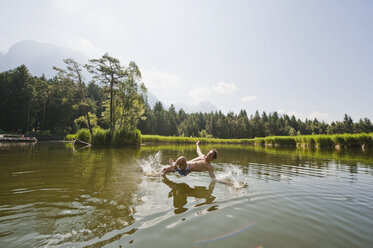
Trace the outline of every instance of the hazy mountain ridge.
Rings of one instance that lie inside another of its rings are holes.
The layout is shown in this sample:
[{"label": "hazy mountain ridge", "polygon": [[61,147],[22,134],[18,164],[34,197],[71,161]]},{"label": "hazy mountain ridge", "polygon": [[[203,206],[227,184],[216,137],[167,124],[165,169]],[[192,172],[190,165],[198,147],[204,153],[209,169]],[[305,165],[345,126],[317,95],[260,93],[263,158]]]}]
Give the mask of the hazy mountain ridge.
[{"label": "hazy mountain ridge", "polygon": [[182,109],[187,113],[198,113],[196,112],[208,113],[212,112],[219,111],[217,107],[213,104],[209,102],[201,102],[199,103],[194,105],[181,103],[173,104],[175,105],[175,109],[178,110]]},{"label": "hazy mountain ridge", "polygon": [[0,72],[6,71],[17,67],[23,64],[26,65],[32,75],[40,76],[44,73],[47,78],[51,78],[56,75],[56,71],[53,70],[53,66],[62,67],[66,67],[62,59],[71,58],[75,59],[79,63],[86,64],[89,58],[82,53],[75,50],[69,48],[56,46],[52,44],[45,43],[41,43],[36,41],[30,40],[25,40],[16,43],[10,47],[8,52],[5,54],[0,54]]}]

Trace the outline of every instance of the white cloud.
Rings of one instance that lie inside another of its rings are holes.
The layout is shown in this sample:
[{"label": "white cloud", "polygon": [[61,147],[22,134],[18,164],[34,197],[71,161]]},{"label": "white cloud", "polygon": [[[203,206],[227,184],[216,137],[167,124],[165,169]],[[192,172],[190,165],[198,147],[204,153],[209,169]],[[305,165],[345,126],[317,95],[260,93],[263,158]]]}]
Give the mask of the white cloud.
[{"label": "white cloud", "polygon": [[[110,52],[118,50],[123,52],[123,49],[118,49],[125,47],[126,43],[125,42],[130,35],[127,23],[123,19],[123,13],[118,10],[122,7],[120,3],[112,4],[108,4],[102,1],[76,0],[64,0],[62,1],[54,0],[54,10],[57,17],[63,16],[64,26],[58,30],[53,27],[52,32],[55,39],[74,47],[78,45],[81,46],[83,42],[90,42],[88,49],[93,49],[97,51],[97,44],[103,47],[105,51]],[[74,41],[70,41],[68,37],[72,37]],[[82,41],[80,37],[84,37],[85,41]],[[100,55],[103,55],[100,48]],[[75,35],[65,35],[66,33]],[[84,46],[81,50],[85,50]],[[115,57],[119,57],[116,53]],[[94,41],[94,45],[91,41]]]},{"label": "white cloud", "polygon": [[105,50],[96,45],[92,42],[86,39],[82,38],[77,38],[76,40],[72,41],[72,43],[71,47],[73,47],[77,50],[80,51],[89,56],[95,57],[99,57],[103,55],[105,52]]},{"label": "white cloud", "polygon": [[182,108],[185,112],[190,113],[194,113],[198,112],[207,113],[217,111],[219,110],[215,105],[209,102],[205,102],[203,101],[197,104],[180,103],[176,103],[174,107],[178,110]]},{"label": "white cloud", "polygon": [[240,98],[240,101],[244,103],[247,102],[251,102],[256,100],[257,98],[257,96],[248,96]]},{"label": "white cloud", "polygon": [[150,92],[156,96],[159,100],[168,105],[172,103],[179,102],[185,95],[183,89],[183,79],[176,75],[161,71],[156,68],[151,68],[143,71],[142,75],[143,81],[146,86]]},{"label": "white cloud", "polygon": [[188,92],[188,96],[193,99],[193,100],[197,102],[201,102],[204,99],[212,95],[212,89],[207,87],[196,87],[194,88]]},{"label": "white cloud", "polygon": [[290,111],[288,112],[282,109],[281,109],[277,111],[279,114],[288,114],[286,115],[290,116],[294,115],[297,119],[298,118],[302,120],[305,120],[306,118],[312,120],[316,118],[317,119],[323,121],[328,121],[330,116],[330,114],[328,113],[323,113],[315,111],[313,111],[310,113],[305,113],[293,111]]},{"label": "white cloud", "polygon": [[215,85],[211,87],[212,91],[216,93],[223,94],[231,94],[238,90],[237,86],[234,83],[230,82],[232,83],[219,82],[218,85]]},{"label": "white cloud", "polygon": [[202,100],[206,100],[206,98],[213,98],[217,101],[216,97],[220,98],[222,94],[223,95],[228,95],[232,94],[238,90],[237,86],[233,83],[232,82],[230,83],[220,82],[216,85],[215,85],[204,87],[195,87],[188,92],[188,96],[197,102],[201,102]]},{"label": "white cloud", "polygon": [[68,0],[60,1],[54,0],[56,1],[52,1],[56,6],[62,9],[67,10],[74,8],[79,2],[78,2],[74,0]]}]

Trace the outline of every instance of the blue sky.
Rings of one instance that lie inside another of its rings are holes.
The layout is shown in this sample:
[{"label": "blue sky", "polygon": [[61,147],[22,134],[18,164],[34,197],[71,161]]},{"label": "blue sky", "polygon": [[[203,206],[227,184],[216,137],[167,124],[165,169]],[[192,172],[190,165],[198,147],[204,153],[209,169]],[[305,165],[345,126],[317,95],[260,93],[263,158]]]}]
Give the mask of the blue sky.
[{"label": "blue sky", "polygon": [[0,20],[0,50],[6,52],[12,44],[27,39],[68,47],[81,51],[90,57],[98,57],[107,51],[125,64],[132,60],[140,66],[144,82],[152,93],[165,104],[176,103],[195,105],[202,102],[210,102],[225,112],[246,109],[249,114],[253,114],[255,110],[293,114],[302,119],[315,117],[324,121],[342,120],[344,113],[348,113],[356,121],[360,118],[367,117],[373,120],[371,93],[373,93],[373,2],[360,0],[288,1],[281,0],[265,1],[103,1],[18,1],[2,1]]}]

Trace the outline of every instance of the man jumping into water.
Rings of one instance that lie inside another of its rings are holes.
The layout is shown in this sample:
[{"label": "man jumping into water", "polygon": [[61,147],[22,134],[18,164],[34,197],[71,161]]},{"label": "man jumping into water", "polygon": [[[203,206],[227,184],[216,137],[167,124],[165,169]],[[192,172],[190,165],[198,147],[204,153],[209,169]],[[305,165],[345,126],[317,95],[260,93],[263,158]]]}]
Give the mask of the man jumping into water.
[{"label": "man jumping into water", "polygon": [[185,176],[193,171],[198,172],[208,171],[210,175],[211,178],[215,179],[215,174],[214,174],[212,165],[209,163],[213,160],[217,158],[217,151],[214,149],[210,150],[205,156],[201,151],[199,145],[200,141],[198,140],[196,143],[198,157],[194,158],[193,160],[187,161],[185,157],[183,156],[180,157],[174,162],[172,158],[169,159],[170,167],[164,168],[162,171],[163,174],[176,171],[181,175]]}]

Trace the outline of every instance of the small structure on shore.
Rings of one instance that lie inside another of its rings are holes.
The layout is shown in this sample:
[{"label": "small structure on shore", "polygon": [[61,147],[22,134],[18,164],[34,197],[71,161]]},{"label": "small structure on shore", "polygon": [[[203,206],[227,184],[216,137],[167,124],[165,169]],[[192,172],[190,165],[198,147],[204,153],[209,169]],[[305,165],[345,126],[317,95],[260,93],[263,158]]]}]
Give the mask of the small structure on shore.
[{"label": "small structure on shore", "polygon": [[34,137],[26,137],[23,135],[4,134],[0,134],[0,142],[37,142],[37,139]]}]

